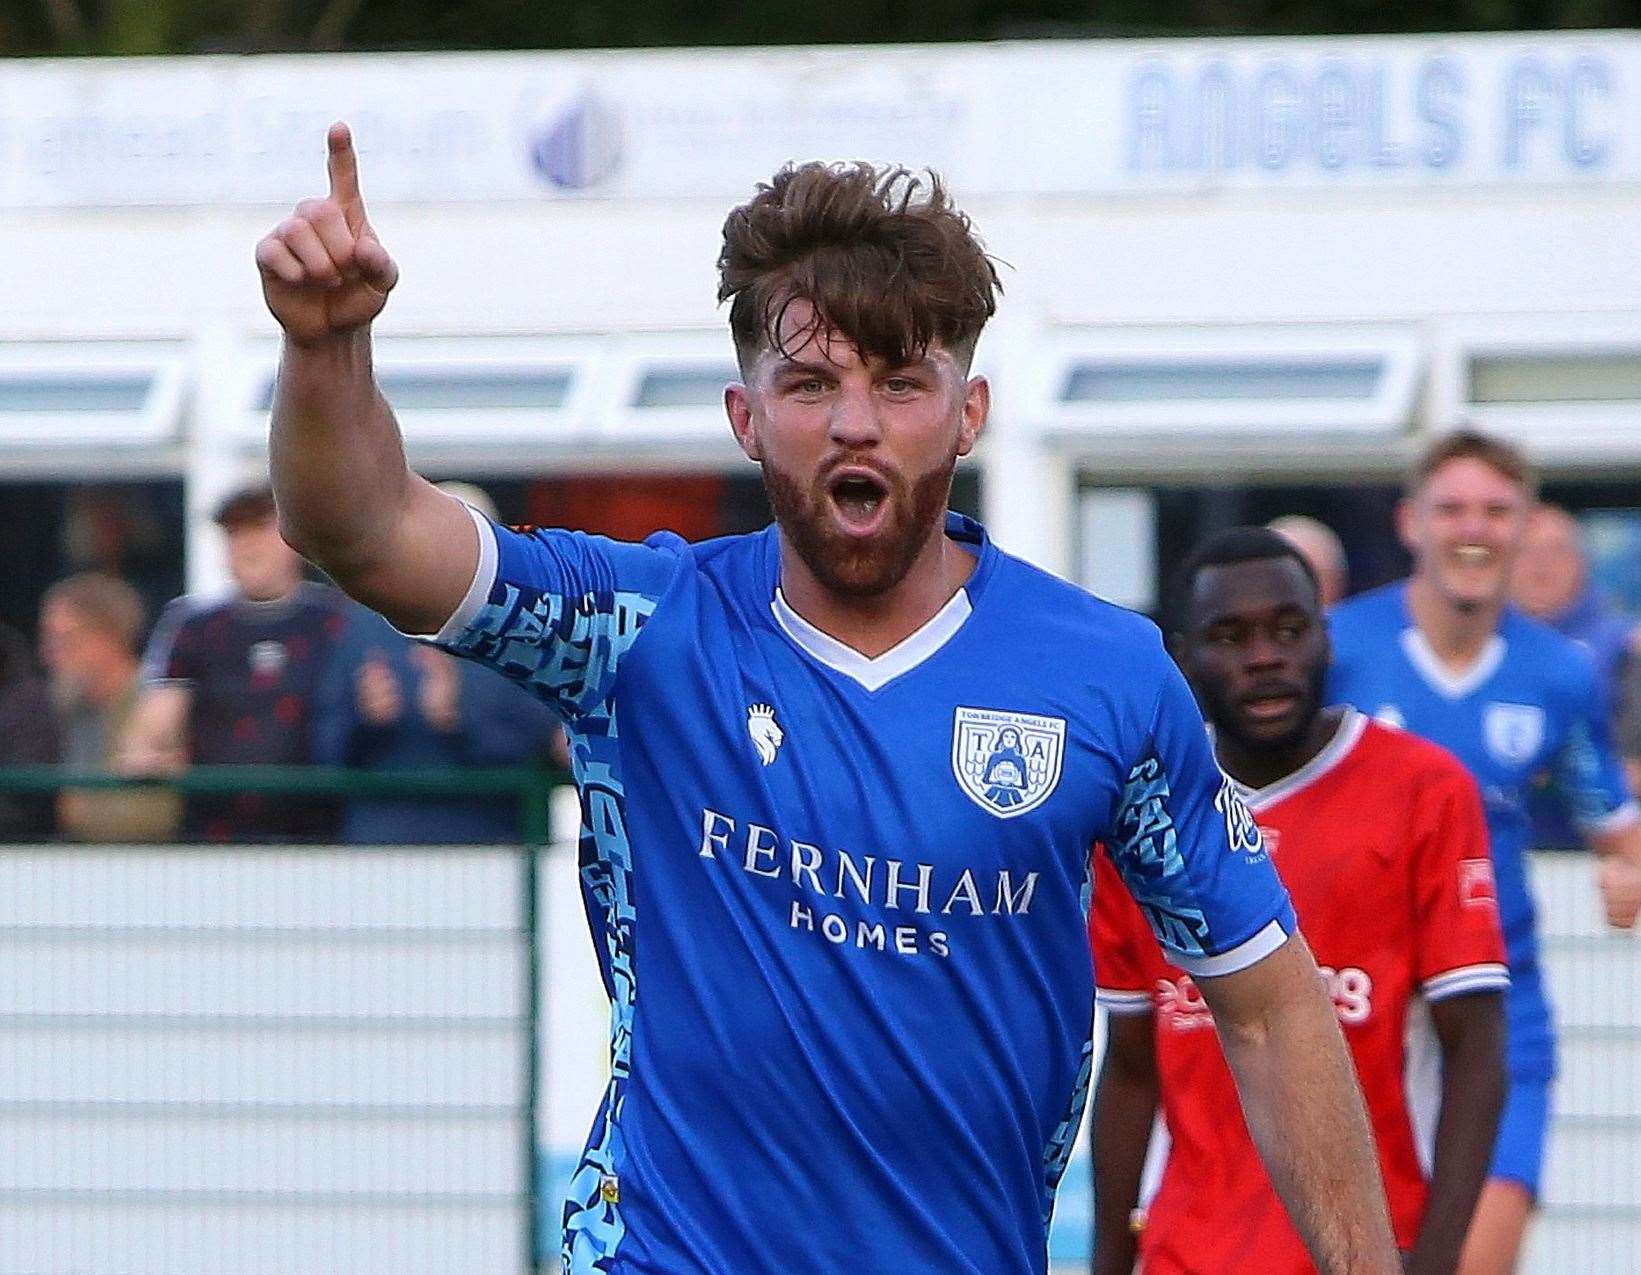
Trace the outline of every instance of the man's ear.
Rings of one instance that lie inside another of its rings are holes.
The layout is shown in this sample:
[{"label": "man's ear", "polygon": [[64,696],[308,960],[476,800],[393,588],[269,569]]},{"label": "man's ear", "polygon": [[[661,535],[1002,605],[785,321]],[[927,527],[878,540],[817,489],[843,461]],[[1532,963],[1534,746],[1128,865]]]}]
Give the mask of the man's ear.
[{"label": "man's ear", "polygon": [[724,404],[731,428],[737,442],[744,454],[753,462],[761,462],[763,457],[756,435],[749,389],[742,382],[732,382],[724,389]]},{"label": "man's ear", "polygon": [[964,457],[970,453],[988,422],[991,399],[989,381],[983,376],[977,375],[968,379],[965,388],[962,415],[957,446],[957,454]]},{"label": "man's ear", "polygon": [[1188,671],[1188,663],[1190,652],[1190,644],[1186,635],[1178,629],[1170,627],[1164,631],[1165,647],[1172,660],[1184,671]]},{"label": "man's ear", "polygon": [[1416,511],[1413,498],[1405,497],[1398,501],[1395,510],[1395,521],[1398,538],[1403,547],[1411,554],[1416,554]]}]

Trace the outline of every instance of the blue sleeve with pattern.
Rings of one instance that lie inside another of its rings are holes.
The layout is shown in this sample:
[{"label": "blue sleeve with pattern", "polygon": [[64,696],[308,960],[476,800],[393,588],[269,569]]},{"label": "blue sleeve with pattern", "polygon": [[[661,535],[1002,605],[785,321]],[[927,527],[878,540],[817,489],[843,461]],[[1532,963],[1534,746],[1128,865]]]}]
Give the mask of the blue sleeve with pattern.
[{"label": "blue sleeve with pattern", "polygon": [[1623,767],[1611,738],[1610,724],[1593,668],[1586,660],[1580,660],[1566,735],[1551,763],[1555,786],[1570,817],[1584,833],[1602,833],[1629,822],[1637,816]]},{"label": "blue sleeve with pattern", "polygon": [[1271,863],[1258,828],[1240,796],[1215,761],[1201,715],[1180,673],[1166,660],[1163,681],[1148,737],[1130,769],[1107,842],[1112,860],[1159,941],[1174,963],[1197,977],[1229,974],[1253,964],[1281,946],[1296,927],[1288,896]]},{"label": "blue sleeve with pattern", "polygon": [[602,709],[612,690],[622,661],[684,563],[685,541],[670,533],[660,533],[637,545],[578,532],[498,527],[475,513],[480,532],[481,561],[468,595],[433,640],[453,653],[485,663],[526,688],[572,724]]}]

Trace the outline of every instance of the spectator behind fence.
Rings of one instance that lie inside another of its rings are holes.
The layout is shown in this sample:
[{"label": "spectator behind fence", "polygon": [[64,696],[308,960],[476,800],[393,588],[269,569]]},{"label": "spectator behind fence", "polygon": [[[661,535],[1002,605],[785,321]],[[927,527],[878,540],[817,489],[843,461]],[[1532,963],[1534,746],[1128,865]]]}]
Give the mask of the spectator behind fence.
[{"label": "spectator behind fence", "polygon": [[[57,581],[44,595],[40,617],[40,655],[49,677],[62,745],[62,761],[71,768],[108,771],[139,695],[138,645],[146,610],[135,588],[110,574],[85,572]],[[79,841],[159,841],[176,835],[180,808],[175,794],[166,790],[63,790],[56,799],[59,831]]]},{"label": "spectator behind fence", "polygon": [[1268,529],[1277,533],[1294,546],[1312,569],[1318,583],[1321,605],[1324,612],[1349,594],[1349,569],[1342,542],[1330,526],[1308,515],[1292,514],[1279,517],[1267,524]]},{"label": "spectator behind fence", "polygon": [[[0,768],[57,763],[60,745],[46,682],[37,669],[25,637],[0,623]],[[19,841],[49,837],[53,831],[53,798],[48,794],[12,794],[0,789],[0,841]]]},{"label": "spectator behind fence", "polygon": [[[344,624],[339,598],[329,589],[302,580],[302,561],[279,537],[272,494],[266,487],[242,490],[223,501],[214,518],[226,535],[229,568],[235,586],[228,598],[178,598],[163,612],[142,663],[143,685],[119,761],[129,773],[168,774],[192,765],[249,764],[297,765],[311,762],[312,704],[319,673]],[[337,810],[335,801],[248,793],[189,797],[184,806],[184,834],[207,840],[328,840],[336,834]]]},{"label": "spectator behind fence", "polygon": [[[547,755],[560,731],[556,720],[541,702],[491,669],[408,640],[374,612],[354,606],[342,638],[326,666],[316,694],[314,760],[368,770],[472,767],[512,764]],[[343,806],[342,837],[352,843],[491,843],[520,841],[522,833],[520,803],[503,794],[444,800],[384,797],[350,798]],[[440,487],[493,519],[496,512],[480,488],[447,482]]]},{"label": "spectator behind fence", "polygon": [[[1594,587],[1579,524],[1566,510],[1552,504],[1539,504],[1530,515],[1522,547],[1512,575],[1512,600],[1523,610],[1572,639],[1589,652],[1594,663],[1599,691],[1613,722],[1614,739],[1625,758],[1633,786],[1641,768],[1641,733],[1636,720],[1641,711],[1634,695],[1625,695],[1626,669],[1633,663],[1640,633],[1635,619],[1611,607]],[[1543,776],[1528,793],[1536,846],[1550,849],[1577,849],[1583,844]]]}]

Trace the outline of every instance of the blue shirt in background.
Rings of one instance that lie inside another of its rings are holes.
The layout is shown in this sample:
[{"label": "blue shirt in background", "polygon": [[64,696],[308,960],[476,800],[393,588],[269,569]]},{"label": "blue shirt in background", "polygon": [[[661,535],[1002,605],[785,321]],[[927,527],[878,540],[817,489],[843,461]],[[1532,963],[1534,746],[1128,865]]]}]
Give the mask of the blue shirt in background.
[{"label": "blue shirt in background", "polygon": [[1528,886],[1525,856],[1531,845],[1526,793],[1533,776],[1548,770],[1572,819],[1586,831],[1616,827],[1636,817],[1622,768],[1611,744],[1608,721],[1588,652],[1553,630],[1508,607],[1476,665],[1463,675],[1452,675],[1441,664],[1408,612],[1405,581],[1346,600],[1330,616],[1334,653],[1328,696],[1443,745],[1466,765],[1480,786],[1486,811],[1511,977],[1508,996],[1509,1056],[1513,1075],[1546,1078],[1554,1072],[1554,1036],[1539,969],[1535,910]]},{"label": "blue shirt in background", "polygon": [[[373,612],[353,606],[342,635],[323,670],[315,693],[314,758],[319,763],[373,770],[504,766],[546,757],[559,725],[544,705],[496,673],[466,661],[458,662],[457,720],[455,730],[439,730],[422,715],[417,701],[423,674],[411,656],[418,646]],[[351,844],[481,844],[518,842],[522,834],[520,803],[508,796],[494,795],[464,799],[353,797],[344,804],[342,838]],[[383,661],[399,684],[401,709],[395,721],[378,726],[360,713],[357,687],[361,669],[373,657]]]},{"label": "blue shirt in background", "polygon": [[[1608,606],[1591,585],[1565,611],[1548,619],[1550,626],[1589,651],[1599,694],[1610,720],[1616,720],[1623,672],[1637,628],[1636,620]],[[1528,794],[1528,807],[1533,830],[1533,846],[1543,849],[1576,849],[1583,843],[1563,804],[1556,797],[1550,775],[1540,775]]]}]

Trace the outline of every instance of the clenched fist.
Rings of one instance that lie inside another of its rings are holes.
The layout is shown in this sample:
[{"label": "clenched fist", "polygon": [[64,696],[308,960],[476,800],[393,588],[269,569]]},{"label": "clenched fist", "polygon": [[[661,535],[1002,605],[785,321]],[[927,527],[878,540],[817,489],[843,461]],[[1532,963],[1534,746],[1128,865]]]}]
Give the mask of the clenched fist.
[{"label": "clenched fist", "polygon": [[359,186],[357,159],[348,126],[337,122],[328,131],[329,196],[300,202],[292,214],[258,243],[255,254],[268,307],[293,343],[314,344],[369,324],[381,310],[398,277],[398,269],[369,224]]}]

